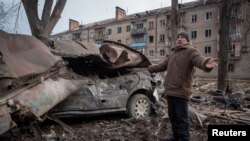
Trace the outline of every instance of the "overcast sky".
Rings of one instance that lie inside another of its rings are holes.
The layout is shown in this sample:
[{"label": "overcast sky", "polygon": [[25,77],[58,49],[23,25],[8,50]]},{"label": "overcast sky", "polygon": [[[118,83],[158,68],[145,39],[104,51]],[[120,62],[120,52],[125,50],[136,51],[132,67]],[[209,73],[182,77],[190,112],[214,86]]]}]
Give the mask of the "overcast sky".
[{"label": "overcast sky", "polygon": [[[68,30],[68,22],[70,18],[76,20],[80,22],[80,24],[85,24],[103,20],[113,18],[115,18],[115,7],[118,6],[123,9],[127,12],[127,15],[139,12],[143,12],[147,10],[150,10],[159,8],[164,7],[171,6],[171,0],[67,0],[67,2],[64,9],[60,19],[54,29],[52,34],[53,34],[67,30]],[[23,8],[21,8],[20,13],[18,25],[17,33],[26,34],[31,34],[30,31],[28,22],[26,16],[26,14]],[[192,1],[196,1],[194,0],[179,0],[179,3],[184,3]],[[40,9],[42,9],[44,0],[39,0],[41,1],[39,4]],[[8,32],[12,32],[14,31],[10,31]]]}]

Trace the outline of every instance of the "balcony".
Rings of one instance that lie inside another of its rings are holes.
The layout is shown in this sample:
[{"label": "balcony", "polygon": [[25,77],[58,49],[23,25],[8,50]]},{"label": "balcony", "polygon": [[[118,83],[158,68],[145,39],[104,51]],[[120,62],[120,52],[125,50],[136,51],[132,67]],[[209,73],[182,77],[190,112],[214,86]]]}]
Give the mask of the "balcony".
[{"label": "balcony", "polygon": [[229,59],[232,60],[240,60],[242,58],[239,56],[232,56],[230,55]]},{"label": "balcony", "polygon": [[105,40],[109,37],[107,35],[101,34],[99,35],[94,35],[93,39],[94,37],[94,40]]},{"label": "balcony", "polygon": [[237,53],[233,50],[230,50],[229,53],[229,59],[232,60],[240,60],[241,57],[240,54],[235,54]]},{"label": "balcony", "polygon": [[145,34],[147,30],[145,29],[147,28],[141,28],[139,29],[132,29],[131,32],[132,35],[143,34]]},{"label": "balcony", "polygon": [[241,51],[242,53],[246,53],[250,52],[250,48],[246,46],[242,46]]},{"label": "balcony", "polygon": [[144,42],[134,42],[129,45],[130,47],[134,48],[145,47],[146,45],[147,44],[143,41]]},{"label": "balcony", "polygon": [[233,41],[240,41],[242,38],[242,34],[240,33],[235,33],[230,35],[230,40]]},{"label": "balcony", "polygon": [[240,22],[243,21],[243,17],[241,12],[237,12],[239,13],[232,13],[231,18],[232,16],[232,21],[236,22]]}]

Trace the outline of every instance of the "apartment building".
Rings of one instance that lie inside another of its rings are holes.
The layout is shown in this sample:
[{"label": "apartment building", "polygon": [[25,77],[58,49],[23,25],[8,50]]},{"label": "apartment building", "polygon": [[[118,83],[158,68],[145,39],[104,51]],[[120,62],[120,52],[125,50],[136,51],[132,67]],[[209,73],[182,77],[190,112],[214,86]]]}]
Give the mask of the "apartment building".
[{"label": "apartment building", "polygon": [[[58,39],[77,40],[100,43],[101,44],[103,40],[113,40],[127,45],[141,52],[147,56],[152,63],[157,63],[165,57],[170,47],[171,31],[170,27],[171,19],[171,7],[166,7],[128,15],[127,16],[125,10],[119,7],[116,7],[116,18],[105,20],[83,25],[80,25],[77,21],[70,19],[69,22],[69,30],[51,36]],[[185,31],[189,33],[192,44],[196,48],[205,56],[210,57],[218,57],[219,45],[219,18],[220,6],[221,4],[219,0],[200,0],[192,2],[186,3],[179,5],[179,31]],[[230,40],[231,44],[229,48],[230,50],[229,76],[232,78],[250,78],[250,62],[249,64],[250,52],[250,2],[246,0],[234,0],[233,4],[230,29]],[[210,73],[205,73],[197,68],[195,75],[201,77],[217,77],[217,68]]]}]

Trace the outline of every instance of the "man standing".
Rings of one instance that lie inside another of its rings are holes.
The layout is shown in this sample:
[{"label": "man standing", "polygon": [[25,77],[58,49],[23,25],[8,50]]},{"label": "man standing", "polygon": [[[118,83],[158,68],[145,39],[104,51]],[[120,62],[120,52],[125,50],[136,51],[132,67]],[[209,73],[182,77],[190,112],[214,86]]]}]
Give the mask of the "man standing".
[{"label": "man standing", "polygon": [[172,127],[173,136],[169,138],[165,138],[162,140],[177,141],[189,141],[190,136],[189,131],[189,123],[188,106],[188,102],[191,97],[192,82],[194,71],[194,67],[197,67],[209,73],[216,65],[217,67],[216,59],[210,58],[206,58],[199,53],[196,49],[192,47],[189,41],[189,35],[185,32],[180,32],[177,36],[176,43],[176,47],[172,48],[170,54],[162,61],[158,64],[150,65],[148,68],[149,72],[151,73],[167,71],[164,84],[165,88],[164,97],[167,98],[168,104],[168,113]]}]

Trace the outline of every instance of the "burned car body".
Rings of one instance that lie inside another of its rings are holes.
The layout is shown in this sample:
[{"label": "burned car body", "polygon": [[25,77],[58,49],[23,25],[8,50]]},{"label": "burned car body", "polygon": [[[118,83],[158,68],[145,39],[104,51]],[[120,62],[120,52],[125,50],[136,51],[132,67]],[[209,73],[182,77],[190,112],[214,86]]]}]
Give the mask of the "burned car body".
[{"label": "burned car body", "polygon": [[111,41],[107,41],[101,46],[94,44],[86,43],[78,41],[59,41],[55,40],[50,48],[34,37],[26,35],[22,35],[10,34],[0,31],[1,54],[0,67],[0,135],[10,130],[15,127],[20,123],[25,122],[41,122],[48,112],[60,117],[101,113],[123,111],[129,111],[131,116],[140,117],[146,116],[150,113],[151,103],[150,99],[155,100],[153,93],[154,89],[152,86],[153,80],[146,68],[150,63],[144,55],[124,45]]},{"label": "burned car body", "polygon": [[147,67],[150,63],[146,57],[140,53],[122,44],[110,41],[104,41],[104,44],[100,48],[101,59],[94,55],[78,54],[77,56],[71,51],[72,54],[67,54],[68,50],[58,49],[62,53],[56,52],[61,55],[67,63],[67,68],[71,69],[72,73],[74,73],[73,79],[78,79],[78,81],[83,81],[84,85],[62,102],[55,107],[50,112],[59,117],[81,116],[95,114],[99,114],[125,111],[131,116],[138,118],[149,116],[151,108],[151,103],[150,99],[156,99],[152,96],[154,89],[152,85],[153,82],[151,74],[147,71]]},{"label": "burned car body", "polygon": [[34,37],[25,35],[18,35],[10,34],[0,31],[0,42],[1,46],[0,51],[2,55],[1,59],[0,78],[0,82],[1,86],[0,91],[0,135],[11,129],[17,126],[17,122],[25,120],[33,119],[35,121],[41,120],[40,116],[42,116],[49,110],[72,93],[77,88],[77,84],[72,83],[72,81],[60,78],[56,80],[50,77],[58,73],[59,73],[60,69],[64,66],[60,57],[53,55],[47,47],[40,41]]}]

